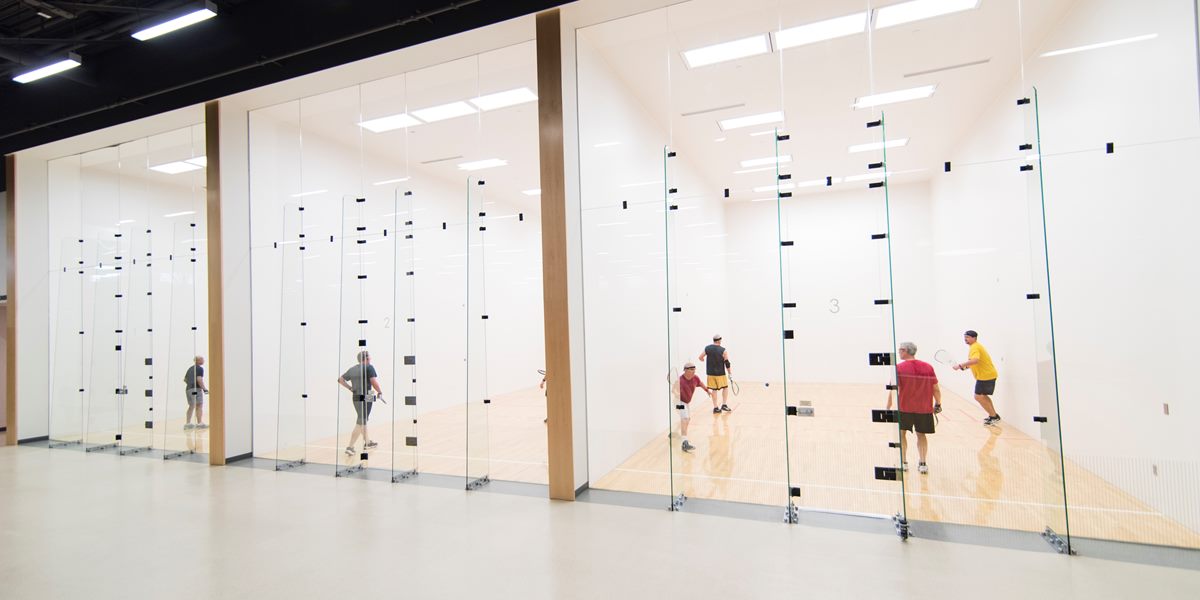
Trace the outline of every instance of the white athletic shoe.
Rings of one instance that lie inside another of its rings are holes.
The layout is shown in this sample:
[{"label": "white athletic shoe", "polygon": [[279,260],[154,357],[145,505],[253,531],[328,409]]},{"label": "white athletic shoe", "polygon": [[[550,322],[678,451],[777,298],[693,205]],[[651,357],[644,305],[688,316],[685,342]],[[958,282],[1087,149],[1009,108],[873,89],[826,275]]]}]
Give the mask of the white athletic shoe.
[{"label": "white athletic shoe", "polygon": [[201,423],[196,425],[195,426],[196,429],[208,429],[209,425]]},{"label": "white athletic shoe", "polygon": [[926,463],[923,462],[919,463],[918,468],[919,473],[923,474],[927,474],[928,472],[928,467]]},{"label": "white athletic shoe", "polygon": [[188,423],[183,426],[184,431],[185,430],[190,430],[195,429],[196,425],[189,423]]}]

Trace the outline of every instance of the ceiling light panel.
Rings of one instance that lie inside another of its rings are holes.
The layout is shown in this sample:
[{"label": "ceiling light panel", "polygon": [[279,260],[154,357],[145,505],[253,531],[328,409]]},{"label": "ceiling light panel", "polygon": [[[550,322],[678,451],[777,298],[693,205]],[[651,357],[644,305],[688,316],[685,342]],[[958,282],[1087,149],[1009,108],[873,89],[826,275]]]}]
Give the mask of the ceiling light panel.
[{"label": "ceiling light panel", "polygon": [[785,49],[829,40],[861,33],[866,31],[868,16],[867,12],[862,12],[781,30],[775,33],[776,48]]},{"label": "ceiling light panel", "polygon": [[977,8],[981,0],[914,0],[875,9],[874,29],[881,29]]},{"label": "ceiling light panel", "polygon": [[453,118],[474,114],[477,112],[475,108],[466,102],[460,101],[450,103],[412,111],[412,115],[425,122],[430,123]]},{"label": "ceiling light panel", "polygon": [[537,96],[530,89],[525,87],[484,95],[471,100],[470,103],[480,110],[487,111],[537,101]]},{"label": "ceiling light panel", "polygon": [[771,51],[769,39],[766,34],[760,34],[755,36],[684,51],[682,55],[685,63],[690,69],[768,53]]},{"label": "ceiling light panel", "polygon": [[146,41],[201,22],[217,16],[216,8],[212,2],[205,2],[204,7],[170,20],[133,33],[132,37],[141,41]]},{"label": "ceiling light panel", "polygon": [[893,148],[906,146],[909,140],[908,138],[902,138],[898,139],[890,140],[886,142],[877,142],[853,145],[848,148],[848,153],[857,153],[878,150],[885,148]]},{"label": "ceiling light panel", "polygon": [[853,107],[857,109],[874,107],[925,98],[932,96],[936,89],[936,85],[929,85],[911,88],[856,98]]},{"label": "ceiling light panel", "polygon": [[780,111],[771,112],[719,120],[718,125],[724,131],[759,125],[774,123],[782,123],[784,120],[784,113]]},{"label": "ceiling light panel", "polygon": [[81,66],[81,61],[77,55],[72,54],[65,59],[13,77],[14,82],[25,84]]},{"label": "ceiling light panel", "polygon": [[488,159],[466,162],[458,164],[459,170],[473,171],[503,166],[509,164],[505,159]]},{"label": "ceiling light panel", "polygon": [[758,166],[779,164],[790,163],[793,158],[789,155],[781,155],[754,159],[742,160],[740,163],[743,168],[758,167]]},{"label": "ceiling light panel", "polygon": [[184,162],[195,165],[201,167],[207,167],[207,160],[206,156],[200,156],[194,158],[186,159]]},{"label": "ceiling light panel", "polygon": [[412,127],[423,124],[421,121],[406,113],[396,114],[375,119],[359,122],[358,125],[375,133],[379,133],[407,127]]},{"label": "ceiling light panel", "polygon": [[201,169],[201,166],[187,162],[178,161],[151,166],[148,169],[162,173],[172,175]]},{"label": "ceiling light panel", "polygon": [[1156,33],[1109,41],[1068,48],[1047,52],[1040,55],[1042,57],[1050,57],[1098,49],[1150,40],[1159,37]]}]

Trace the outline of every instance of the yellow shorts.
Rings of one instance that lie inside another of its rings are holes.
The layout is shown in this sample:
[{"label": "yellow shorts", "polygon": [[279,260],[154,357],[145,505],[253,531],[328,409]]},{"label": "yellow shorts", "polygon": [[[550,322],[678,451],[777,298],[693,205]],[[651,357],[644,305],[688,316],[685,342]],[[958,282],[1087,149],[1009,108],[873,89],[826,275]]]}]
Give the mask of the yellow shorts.
[{"label": "yellow shorts", "polygon": [[724,375],[707,375],[707,387],[712,390],[720,390],[728,387],[728,378]]}]

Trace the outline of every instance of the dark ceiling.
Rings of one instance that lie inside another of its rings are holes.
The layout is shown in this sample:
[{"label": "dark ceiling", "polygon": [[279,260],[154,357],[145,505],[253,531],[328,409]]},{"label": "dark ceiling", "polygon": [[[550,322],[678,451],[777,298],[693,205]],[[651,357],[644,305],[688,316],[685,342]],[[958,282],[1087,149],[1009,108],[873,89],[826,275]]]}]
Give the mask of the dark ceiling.
[{"label": "dark ceiling", "polygon": [[[414,0],[217,0],[218,17],[142,43],[129,36],[132,32],[170,17],[198,3],[187,0],[97,0],[83,3],[54,0],[0,0],[0,139],[0,155],[212,99],[483,26],[566,3],[562,0]],[[68,51],[79,54],[83,66],[30,84],[17,84],[11,77],[64,56]]]}]

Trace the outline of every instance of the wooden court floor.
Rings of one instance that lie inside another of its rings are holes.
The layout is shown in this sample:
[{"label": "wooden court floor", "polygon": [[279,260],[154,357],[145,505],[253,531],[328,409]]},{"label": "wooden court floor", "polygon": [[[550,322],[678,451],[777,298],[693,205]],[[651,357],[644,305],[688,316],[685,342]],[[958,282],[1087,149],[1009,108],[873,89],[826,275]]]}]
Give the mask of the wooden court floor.
[{"label": "wooden court floor", "polygon": [[[888,442],[897,440],[897,425],[870,422],[871,408],[884,408],[886,397],[876,386],[847,384],[796,384],[788,386],[788,403],[809,402],[815,410],[814,417],[784,417],[781,387],[746,383],[738,396],[730,398],[734,412],[715,416],[707,399],[696,399],[688,436],[697,449],[687,454],[679,448],[678,421],[673,422],[672,443],[668,444],[667,429],[612,471],[593,478],[592,487],[617,490],[786,506],[789,484],[802,492],[794,501],[800,507],[856,513],[891,515],[904,511],[910,519],[1041,532],[1048,526],[1061,534],[1066,528],[1062,471],[1056,453],[1007,423],[987,428],[980,423],[985,415],[975,402],[946,392],[936,434],[930,436],[929,474],[918,474],[915,436],[909,433],[910,470],[898,481],[875,480],[874,466],[900,466],[899,451],[888,447]],[[1070,531],[1075,536],[1182,547],[1200,547],[1200,536],[1092,473],[1068,462],[1065,469],[1070,500]],[[997,410],[1004,415],[1004,398],[997,398]]]}]

